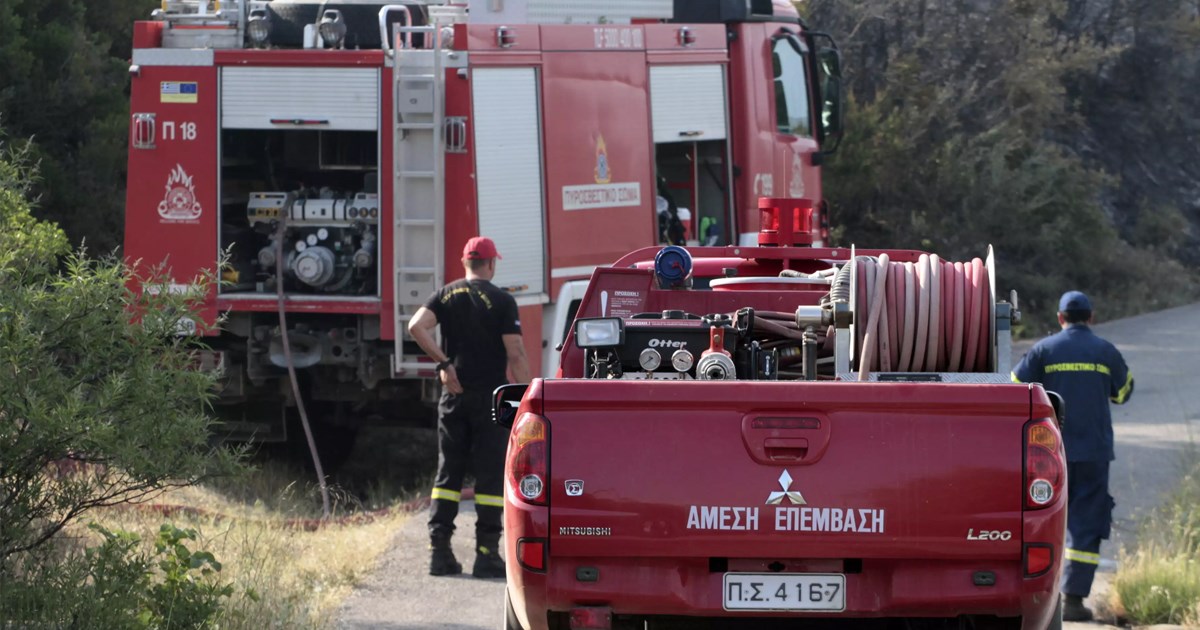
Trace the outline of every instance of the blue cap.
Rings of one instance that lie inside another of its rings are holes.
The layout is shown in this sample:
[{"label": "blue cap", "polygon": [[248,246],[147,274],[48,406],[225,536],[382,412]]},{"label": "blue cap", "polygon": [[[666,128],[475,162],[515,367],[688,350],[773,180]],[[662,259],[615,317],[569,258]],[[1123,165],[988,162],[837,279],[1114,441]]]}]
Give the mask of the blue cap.
[{"label": "blue cap", "polygon": [[1068,291],[1062,295],[1059,305],[1059,312],[1074,311],[1093,311],[1092,306],[1088,297],[1083,293],[1079,291]]},{"label": "blue cap", "polygon": [[661,288],[681,288],[689,285],[688,279],[692,270],[692,259],[690,253],[682,247],[670,245],[660,250],[655,257],[655,272]]}]

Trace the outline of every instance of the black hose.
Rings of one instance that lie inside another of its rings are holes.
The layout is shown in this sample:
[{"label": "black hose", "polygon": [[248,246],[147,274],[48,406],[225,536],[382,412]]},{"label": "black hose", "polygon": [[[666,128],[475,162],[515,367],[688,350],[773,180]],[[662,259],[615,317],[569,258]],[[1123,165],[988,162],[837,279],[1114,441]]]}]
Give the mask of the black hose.
[{"label": "black hose", "polygon": [[818,349],[817,344],[818,338],[813,326],[807,326],[803,334],[802,355],[803,353],[803,371],[805,380],[816,380],[817,376],[817,359]]},{"label": "black hose", "polygon": [[323,511],[323,519],[329,519],[331,510],[329,495],[324,474],[308,419],[291,352],[286,317],[283,268],[283,243],[286,231],[286,221],[291,208],[291,203],[285,203],[276,230],[275,248],[276,252],[276,287],[278,311],[284,354],[292,390],[317,476],[322,499]]},{"label": "black hose", "polygon": [[850,278],[851,266],[855,261],[848,261],[839,269],[834,278],[830,292],[830,300],[835,303],[842,302],[849,303],[850,295]]}]

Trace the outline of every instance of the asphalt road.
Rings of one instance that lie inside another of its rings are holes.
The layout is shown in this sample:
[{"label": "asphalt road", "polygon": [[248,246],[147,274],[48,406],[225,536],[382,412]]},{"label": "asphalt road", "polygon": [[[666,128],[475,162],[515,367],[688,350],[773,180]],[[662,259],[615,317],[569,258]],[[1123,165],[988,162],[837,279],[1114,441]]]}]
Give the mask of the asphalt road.
[{"label": "asphalt road", "polygon": [[[1150,314],[1096,325],[1094,331],[1118,346],[1135,376],[1135,391],[1127,405],[1112,407],[1117,458],[1110,467],[1110,492],[1115,498],[1113,537],[1101,547],[1102,560],[1096,588],[1089,600],[1093,608],[1105,597],[1108,580],[1117,568],[1118,549],[1134,542],[1138,523],[1174,489],[1183,471],[1184,453],[1193,448],[1200,437],[1200,372],[1196,368],[1196,357],[1200,352],[1200,303]],[[1096,628],[1088,624],[1065,624],[1071,628]]]},{"label": "asphalt road", "polygon": [[[1094,330],[1118,346],[1135,374],[1136,389],[1128,405],[1113,407],[1118,459],[1111,468],[1111,491],[1116,499],[1114,539],[1102,547],[1102,573],[1093,600],[1103,596],[1106,579],[1116,568],[1117,549],[1134,541],[1137,520],[1160,502],[1174,486],[1181,472],[1182,454],[1200,430],[1200,374],[1194,368],[1195,357],[1200,355],[1200,303],[1134,318],[1099,324]],[[403,527],[375,575],[348,600],[338,616],[337,627],[350,630],[450,629],[461,630],[492,629],[501,627],[503,580],[478,580],[469,576],[433,578],[427,575],[428,552],[424,513],[418,513]],[[464,502],[454,543],[457,556],[468,572],[474,556],[471,547],[474,519],[473,504]],[[1090,624],[1066,624],[1078,628],[1097,628]],[[1013,357],[1020,357],[1023,351],[1018,348]]]}]

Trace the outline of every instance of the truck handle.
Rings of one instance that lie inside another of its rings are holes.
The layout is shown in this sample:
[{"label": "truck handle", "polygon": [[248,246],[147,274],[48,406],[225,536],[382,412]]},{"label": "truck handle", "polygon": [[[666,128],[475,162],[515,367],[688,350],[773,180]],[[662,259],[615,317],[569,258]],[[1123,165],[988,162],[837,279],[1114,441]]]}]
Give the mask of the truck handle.
[{"label": "truck handle", "polygon": [[404,14],[404,22],[405,26],[412,26],[411,12],[405,5],[390,4],[381,7],[378,14],[378,24],[380,32],[381,42],[381,47],[388,56],[394,56],[393,48],[409,48],[409,35],[405,32],[403,45],[398,41],[389,46],[388,42],[387,23],[387,16],[392,11],[398,11]]},{"label": "truck handle", "polygon": [[808,439],[802,438],[768,438],[764,440],[764,451],[768,459],[775,461],[799,462],[807,456],[809,445]]}]

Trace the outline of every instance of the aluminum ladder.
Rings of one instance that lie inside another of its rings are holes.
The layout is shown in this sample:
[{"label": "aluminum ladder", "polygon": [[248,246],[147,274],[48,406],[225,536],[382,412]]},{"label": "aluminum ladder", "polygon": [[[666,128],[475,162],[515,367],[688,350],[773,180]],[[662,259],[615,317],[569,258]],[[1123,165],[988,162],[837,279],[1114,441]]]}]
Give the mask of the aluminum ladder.
[{"label": "aluminum ladder", "polygon": [[[394,48],[388,51],[393,61],[394,116],[393,141],[394,182],[393,187],[393,317],[395,333],[391,370],[392,378],[415,376],[417,369],[429,369],[432,364],[404,354],[404,341],[408,339],[407,324],[433,291],[443,285],[445,180],[444,165],[444,66],[439,25],[411,26],[411,18],[392,26]],[[381,29],[389,10],[407,11],[403,6],[390,5],[380,10]],[[424,35],[425,48],[411,48],[413,35]]]}]

